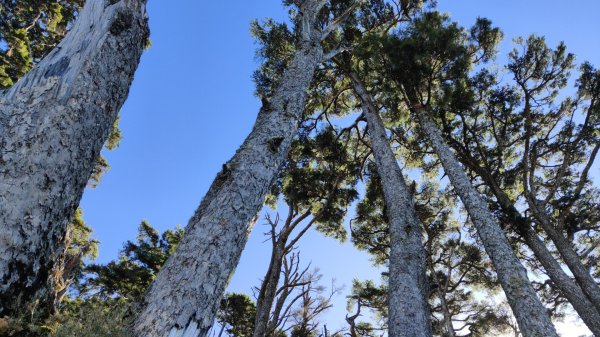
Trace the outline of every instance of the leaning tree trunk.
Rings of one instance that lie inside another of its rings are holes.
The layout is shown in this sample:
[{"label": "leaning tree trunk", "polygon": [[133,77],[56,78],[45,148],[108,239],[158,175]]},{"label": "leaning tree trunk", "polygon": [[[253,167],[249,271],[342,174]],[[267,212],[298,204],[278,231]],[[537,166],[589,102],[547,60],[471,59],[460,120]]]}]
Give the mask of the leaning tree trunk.
[{"label": "leaning tree trunk", "polygon": [[545,269],[549,278],[559,291],[566,297],[585,324],[595,336],[600,336],[600,314],[584,294],[582,290],[564,271],[558,262],[531,228],[527,228],[524,237],[526,243],[534,253],[537,259]]},{"label": "leaning tree trunk", "polygon": [[511,247],[507,238],[491,212],[488,208],[484,199],[472,185],[464,170],[449,147],[444,141],[440,132],[426,109],[418,104],[414,104],[413,109],[423,132],[429,139],[434,150],[440,159],[445,172],[448,176],[456,192],[460,197],[495,268],[498,278],[517,321],[522,334],[526,337],[558,337],[547,311],[537,296],[528,278],[526,270],[520,262]]},{"label": "leaning tree trunk", "polygon": [[536,200],[530,200],[533,198],[528,198],[529,204],[533,214],[538,220],[541,226],[554,244],[559,252],[561,257],[572,273],[581,288],[598,312],[600,312],[600,287],[583,264],[579,256],[571,244],[558,229],[554,227],[553,222],[544,209],[538,204]]},{"label": "leaning tree trunk", "polygon": [[316,67],[324,59],[321,41],[323,34],[317,27],[318,14],[326,2],[322,0],[304,0],[300,6],[298,27],[301,40],[293,57],[269,103],[263,106],[259,113],[252,131],[230,161],[225,164],[188,224],[182,241],[160,272],[147,294],[141,311],[134,322],[134,334],[139,337],[194,336],[205,336],[213,322],[220,299],[237,264],[257,215],[271,186],[287,156],[292,141],[303,113],[308,89]]},{"label": "leaning tree trunk", "polygon": [[479,166],[473,164],[469,167],[479,174],[484,183],[489,187],[501,208],[508,218],[517,229],[517,231],[522,237],[526,244],[532,251],[537,259],[543,267],[554,286],[563,294],[586,325],[596,336],[600,336],[600,313],[593,305],[576,282],[567,275],[560,264],[554,257],[533,229],[529,221],[521,215],[509,197],[499,186],[489,172],[484,170]]},{"label": "leaning tree trunk", "polygon": [[415,212],[413,196],[405,182],[403,175],[392,150],[382,121],[378,111],[370,95],[355,73],[349,73],[353,87],[361,102],[364,115],[367,121],[371,145],[381,180],[389,225],[390,236],[389,289],[388,301],[389,313],[389,337],[405,337],[432,336],[430,316],[430,309],[428,303],[429,292],[428,281],[426,274],[426,253],[422,243],[421,232],[421,223]]},{"label": "leaning tree trunk", "polygon": [[148,37],[145,0],[89,0],[82,10],[76,23],[61,43],[28,74],[13,86],[0,92],[0,315],[15,313],[23,303],[31,301],[51,302],[53,272],[60,261],[64,248],[63,240],[69,222],[77,207],[96,160],[121,107],[124,102]]},{"label": "leaning tree trunk", "polygon": [[261,286],[257,300],[256,307],[255,328],[254,326],[253,337],[261,337],[268,336],[267,332],[271,332],[271,328],[269,323],[271,311],[271,309],[276,298],[278,286],[281,274],[281,270],[285,254],[287,237],[284,238],[280,237],[273,249],[269,267]]}]

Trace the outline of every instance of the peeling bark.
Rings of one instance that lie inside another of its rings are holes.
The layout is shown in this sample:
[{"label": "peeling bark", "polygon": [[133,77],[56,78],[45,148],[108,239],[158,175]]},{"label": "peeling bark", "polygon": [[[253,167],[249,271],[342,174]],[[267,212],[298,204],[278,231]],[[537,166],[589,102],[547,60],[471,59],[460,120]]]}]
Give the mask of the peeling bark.
[{"label": "peeling bark", "polygon": [[420,105],[414,104],[413,110],[424,134],[428,137],[433,148],[440,159],[445,172],[448,176],[456,192],[460,197],[495,268],[499,280],[518,323],[521,333],[526,337],[558,337],[547,311],[537,296],[528,278],[526,270],[520,262],[511,247],[507,238],[487,206],[483,198],[471,183],[462,167],[448,145],[444,141],[440,131],[434,123],[428,111]]},{"label": "peeling bark", "polygon": [[137,0],[106,1],[102,0],[89,0],[82,10],[75,25],[60,44],[29,73],[12,87],[0,92],[0,314],[12,314],[25,302],[36,301],[43,303],[52,302],[53,274],[59,264],[65,248],[63,242],[67,226],[77,207],[96,160],[121,107],[124,102],[148,37],[145,1]]},{"label": "peeling bark", "polygon": [[284,73],[281,83],[268,102],[260,111],[252,131],[230,161],[225,164],[188,224],[182,241],[175,252],[168,260],[151,287],[133,326],[134,334],[139,337],[188,337],[205,336],[213,322],[220,299],[237,264],[265,197],[285,160],[304,110],[307,92],[316,67],[323,60],[322,34],[317,25],[317,16],[326,2],[322,0],[304,0],[300,6],[298,29],[301,41],[291,62]]},{"label": "peeling bark", "polygon": [[405,337],[432,336],[429,305],[427,300],[429,296],[428,280],[426,274],[426,253],[422,243],[421,223],[415,212],[413,196],[408,187],[392,150],[382,121],[378,111],[370,95],[355,73],[349,75],[356,93],[361,101],[363,112],[368,124],[371,145],[377,166],[377,170],[381,178],[389,225],[390,234],[389,291],[388,305],[389,309],[389,337]]}]

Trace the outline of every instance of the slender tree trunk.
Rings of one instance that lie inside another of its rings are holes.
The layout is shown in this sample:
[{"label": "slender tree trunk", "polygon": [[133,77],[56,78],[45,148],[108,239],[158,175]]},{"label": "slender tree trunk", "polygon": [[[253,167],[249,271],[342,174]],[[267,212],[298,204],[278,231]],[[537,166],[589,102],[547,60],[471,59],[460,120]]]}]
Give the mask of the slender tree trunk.
[{"label": "slender tree trunk", "polygon": [[563,270],[560,265],[548,250],[545,245],[531,228],[528,228],[524,236],[526,242],[546,271],[550,279],[562,294],[566,297],[582,320],[595,336],[600,336],[600,314],[595,308],[585,295],[582,290]]},{"label": "slender tree trunk", "polygon": [[530,222],[519,213],[514,203],[504,191],[499,186],[489,171],[476,164],[471,157],[460,148],[454,147],[466,160],[462,162],[476,173],[490,189],[504,213],[516,228],[528,247],[532,250],[537,260],[541,263],[554,286],[566,297],[585,324],[595,335],[600,336],[600,312],[596,310],[577,283],[566,274],[562,267],[531,227]]},{"label": "slender tree trunk", "polygon": [[548,236],[554,244],[559,252],[563,260],[573,274],[577,282],[597,311],[600,312],[600,288],[598,284],[591,275],[589,271],[583,264],[579,256],[570,243],[562,234],[562,233],[553,226],[553,222],[544,209],[534,200],[529,200],[530,207],[534,215]]},{"label": "slender tree trunk", "polygon": [[430,316],[430,309],[428,303],[429,290],[426,269],[425,250],[422,243],[421,230],[421,224],[414,207],[413,196],[405,182],[403,175],[392,150],[382,121],[378,111],[370,95],[355,73],[349,75],[356,93],[360,99],[364,115],[368,123],[369,135],[373,152],[382,184],[389,223],[390,237],[390,256],[389,297],[388,301],[389,311],[389,337],[405,336],[409,337],[426,336],[432,336]]},{"label": "slender tree trunk", "polygon": [[25,302],[39,301],[42,307],[52,301],[53,273],[62,262],[64,247],[63,241],[68,224],[76,209],[95,162],[122,105],[126,99],[131,82],[148,37],[145,0],[89,0],[79,15],[77,22],[61,43],[28,74],[13,86],[0,92],[0,316],[13,313]]},{"label": "slender tree trunk", "polygon": [[429,139],[434,150],[440,159],[445,171],[467,210],[482,242],[496,270],[499,280],[518,323],[522,334],[526,337],[543,337],[558,336],[546,309],[537,296],[528,278],[526,270],[519,261],[511,247],[507,238],[487,206],[484,199],[472,185],[464,170],[449,147],[444,141],[440,131],[434,123],[426,109],[416,103],[413,110],[424,133]]},{"label": "slender tree trunk", "polygon": [[483,170],[479,167],[474,167],[474,164],[469,166],[476,171],[495,196],[501,208],[515,226],[527,245],[532,251],[537,259],[542,265],[553,284],[567,299],[570,302],[574,309],[587,326],[596,336],[600,336],[600,313],[592,304],[575,281],[570,278],[565,272],[559,263],[554,257],[532,228],[530,223],[519,212],[506,193],[502,191],[489,172]]},{"label": "slender tree trunk", "polygon": [[281,241],[278,241],[273,250],[270,263],[269,268],[262,283],[258,298],[257,299],[256,312],[255,327],[253,333],[253,337],[261,337],[268,336],[267,332],[270,330],[269,323],[271,309],[276,298],[278,285],[280,279],[283,260],[285,253],[285,240]]},{"label": "slender tree trunk", "polygon": [[188,337],[205,336],[213,322],[220,299],[236,266],[265,197],[285,160],[303,113],[308,90],[315,68],[324,59],[321,41],[323,34],[317,26],[317,16],[326,2],[322,0],[304,0],[300,6],[298,28],[301,39],[296,52],[270,102],[260,110],[253,129],[231,160],[225,164],[187,225],[184,238],[158,275],[146,296],[144,306],[134,322],[134,334],[139,337],[149,337],[184,336]]}]

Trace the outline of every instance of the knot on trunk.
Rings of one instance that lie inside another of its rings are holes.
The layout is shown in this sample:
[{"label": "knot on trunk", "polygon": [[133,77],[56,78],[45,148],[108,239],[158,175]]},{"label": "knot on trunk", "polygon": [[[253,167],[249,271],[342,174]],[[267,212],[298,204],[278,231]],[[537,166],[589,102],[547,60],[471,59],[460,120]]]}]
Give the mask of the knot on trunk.
[{"label": "knot on trunk", "polygon": [[118,36],[123,32],[127,30],[132,27],[133,18],[130,14],[120,11],[122,12],[118,12],[114,20],[111,25],[109,30],[112,35]]},{"label": "knot on trunk", "polygon": [[268,140],[268,146],[270,151],[274,153],[277,153],[282,142],[283,142],[284,138],[285,137],[275,137]]}]

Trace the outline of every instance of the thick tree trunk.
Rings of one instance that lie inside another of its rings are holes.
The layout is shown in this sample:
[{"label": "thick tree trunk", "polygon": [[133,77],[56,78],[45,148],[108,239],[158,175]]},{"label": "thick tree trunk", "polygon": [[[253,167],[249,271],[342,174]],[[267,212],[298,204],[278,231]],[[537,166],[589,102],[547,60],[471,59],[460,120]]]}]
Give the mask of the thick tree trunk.
[{"label": "thick tree trunk", "polygon": [[405,337],[432,336],[430,310],[428,303],[429,290],[426,272],[426,257],[421,235],[421,224],[415,210],[413,196],[405,182],[403,175],[392,150],[382,121],[378,111],[370,95],[355,73],[349,75],[356,93],[360,99],[364,115],[367,121],[371,145],[377,166],[377,170],[381,178],[390,230],[389,295],[388,301],[389,311],[389,337]]},{"label": "thick tree trunk", "polygon": [[600,287],[583,264],[579,256],[572,246],[570,242],[563,236],[561,232],[554,227],[553,222],[544,209],[534,200],[529,200],[530,207],[534,216],[537,218],[540,224],[559,252],[563,260],[573,274],[577,282],[597,311],[600,312]]},{"label": "thick tree trunk", "polygon": [[320,0],[305,0],[300,6],[298,30],[300,30],[301,42],[269,104],[262,107],[252,131],[230,161],[225,164],[187,226],[184,238],[160,272],[146,296],[142,309],[134,323],[134,334],[139,337],[188,337],[205,336],[213,322],[220,299],[236,266],[265,197],[285,160],[303,112],[308,89],[316,67],[322,61],[323,53],[321,42],[322,34],[317,25],[317,16],[326,1]]},{"label": "thick tree trunk", "polygon": [[69,222],[76,209],[95,162],[122,105],[126,99],[131,82],[148,37],[145,0],[89,0],[83,9],[75,25],[62,42],[28,74],[12,87],[0,92],[0,315],[11,314],[22,304],[30,301],[51,302],[53,271],[64,251],[63,239]]},{"label": "thick tree trunk", "polygon": [[415,103],[414,111],[423,132],[428,137],[433,148],[437,154],[456,192],[460,197],[495,268],[501,285],[519,325],[522,334],[526,337],[543,337],[558,336],[546,309],[537,296],[528,278],[526,270],[519,261],[511,247],[506,236],[488,208],[483,198],[471,184],[464,170],[449,147],[444,141],[440,131],[434,123],[427,110]]}]

